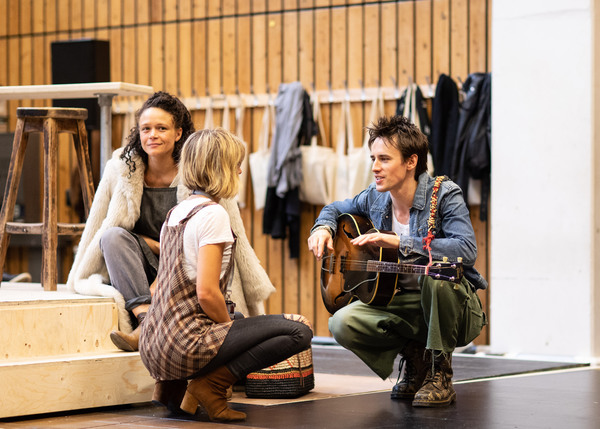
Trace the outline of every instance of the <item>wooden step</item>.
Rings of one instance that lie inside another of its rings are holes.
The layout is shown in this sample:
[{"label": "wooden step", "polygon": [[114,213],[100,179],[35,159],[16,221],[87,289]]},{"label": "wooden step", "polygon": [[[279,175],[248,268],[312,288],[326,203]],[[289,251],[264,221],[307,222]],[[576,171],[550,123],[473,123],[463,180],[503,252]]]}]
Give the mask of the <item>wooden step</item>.
[{"label": "wooden step", "polygon": [[0,418],[144,402],[151,400],[154,382],[142,363],[139,354],[119,351],[110,341],[109,334],[118,327],[118,310],[113,298],[85,296],[70,292],[65,285],[58,285],[58,291],[44,291],[40,284],[10,283],[3,282],[0,286],[0,376]]},{"label": "wooden step", "polygon": [[12,417],[107,406],[145,402],[150,401],[153,392],[154,382],[143,365],[138,353],[116,351],[111,353],[66,355],[59,358],[15,361],[0,363],[0,378],[2,385],[0,392],[0,418]]},{"label": "wooden step", "polygon": [[0,362],[15,360],[26,358],[57,357],[61,355],[69,355],[110,352],[117,350],[110,340],[109,333],[118,328],[118,315],[116,303],[110,298],[85,296],[70,292],[61,284],[58,291],[46,291],[38,284],[10,283],[2,283],[0,290],[0,341],[2,347],[0,354]]}]

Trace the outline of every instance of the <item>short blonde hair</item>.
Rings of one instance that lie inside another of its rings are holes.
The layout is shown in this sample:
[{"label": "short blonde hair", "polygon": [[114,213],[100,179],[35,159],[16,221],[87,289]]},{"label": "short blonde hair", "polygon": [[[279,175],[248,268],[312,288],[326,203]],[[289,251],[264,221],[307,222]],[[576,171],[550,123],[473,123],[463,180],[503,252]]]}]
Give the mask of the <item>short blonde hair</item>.
[{"label": "short blonde hair", "polygon": [[184,144],[181,154],[179,169],[183,185],[192,190],[200,190],[217,199],[234,197],[238,193],[239,183],[239,177],[238,170],[245,155],[245,145],[239,138],[223,128],[198,130],[188,138]]}]

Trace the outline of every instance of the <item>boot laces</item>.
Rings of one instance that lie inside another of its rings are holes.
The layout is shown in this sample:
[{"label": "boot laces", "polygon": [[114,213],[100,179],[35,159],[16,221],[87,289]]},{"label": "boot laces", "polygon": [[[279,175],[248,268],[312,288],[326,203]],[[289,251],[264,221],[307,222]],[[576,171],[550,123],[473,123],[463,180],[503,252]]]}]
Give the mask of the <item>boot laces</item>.
[{"label": "boot laces", "polygon": [[414,363],[411,359],[407,359],[406,357],[402,356],[400,360],[399,368],[399,372],[397,382],[397,384],[401,382],[409,383],[415,380],[417,373]]}]

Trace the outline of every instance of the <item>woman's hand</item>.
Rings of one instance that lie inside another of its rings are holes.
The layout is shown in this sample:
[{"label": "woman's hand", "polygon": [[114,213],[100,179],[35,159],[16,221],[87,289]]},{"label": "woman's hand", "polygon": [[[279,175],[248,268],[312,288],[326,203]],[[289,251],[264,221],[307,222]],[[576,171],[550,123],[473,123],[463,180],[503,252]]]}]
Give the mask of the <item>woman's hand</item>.
[{"label": "woman's hand", "polygon": [[159,242],[148,237],[143,235],[140,235],[144,240],[154,254],[158,256],[160,253],[160,244]]},{"label": "woman's hand", "polygon": [[214,321],[218,323],[223,323],[231,321],[224,297],[220,289],[220,280],[224,243],[211,244],[200,247],[198,251],[196,288],[198,301],[204,312]]}]

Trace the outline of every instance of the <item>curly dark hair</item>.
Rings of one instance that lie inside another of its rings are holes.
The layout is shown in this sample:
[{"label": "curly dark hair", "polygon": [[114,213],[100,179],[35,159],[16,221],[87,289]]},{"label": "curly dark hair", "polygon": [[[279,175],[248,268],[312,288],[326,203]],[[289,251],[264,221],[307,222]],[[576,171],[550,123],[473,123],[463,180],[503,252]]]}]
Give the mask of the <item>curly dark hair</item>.
[{"label": "curly dark hair", "polygon": [[127,143],[120,157],[129,167],[130,174],[136,170],[136,163],[132,158],[134,154],[140,156],[145,165],[148,165],[148,155],[142,148],[138,124],[141,115],[146,109],[154,107],[162,109],[171,115],[176,129],[181,128],[182,132],[180,139],[176,141],[172,156],[177,164],[179,160],[182,146],[189,136],[195,131],[193,122],[189,111],[185,105],[176,97],[162,91],[155,93],[145,101],[141,108],[135,113],[136,126],[131,129],[127,139]]},{"label": "curly dark hair", "polygon": [[415,180],[418,180],[419,175],[428,170],[427,169],[428,139],[418,128],[405,117],[398,115],[388,117],[382,117],[374,124],[367,128],[369,135],[368,145],[370,149],[374,141],[378,138],[386,139],[393,147],[397,148],[405,160],[414,154],[416,154],[418,158],[415,170]]}]

